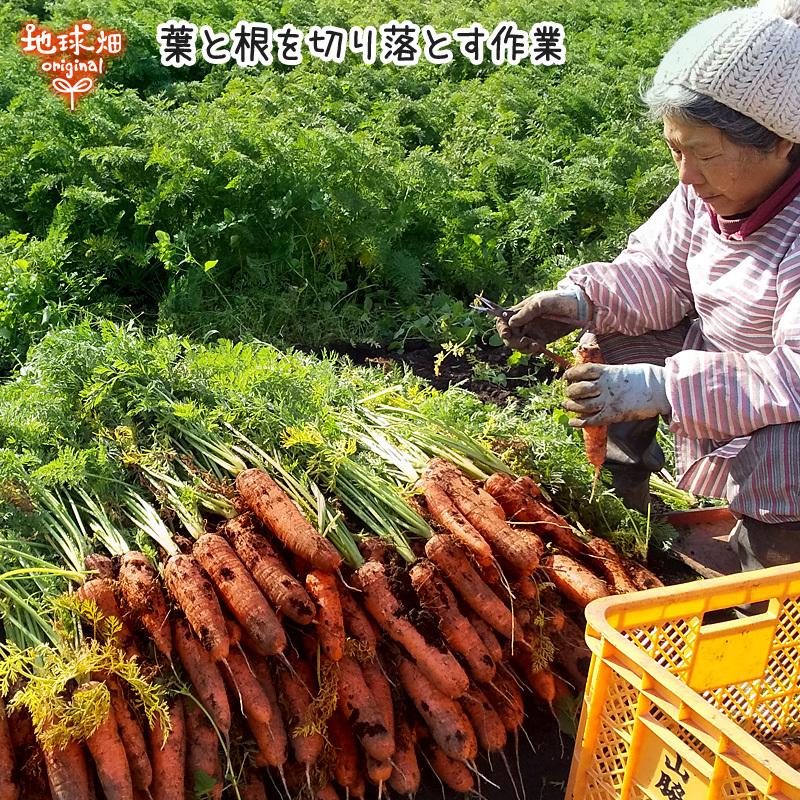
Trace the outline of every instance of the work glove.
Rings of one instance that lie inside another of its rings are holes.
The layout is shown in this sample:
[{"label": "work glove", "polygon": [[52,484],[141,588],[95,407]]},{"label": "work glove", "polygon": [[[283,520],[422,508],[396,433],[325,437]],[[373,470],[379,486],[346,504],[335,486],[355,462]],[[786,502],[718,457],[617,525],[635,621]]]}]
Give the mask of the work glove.
[{"label": "work glove", "polygon": [[[579,327],[581,322],[588,322],[591,316],[592,308],[583,290],[578,285],[565,288],[539,292],[509,308],[514,314],[506,321],[499,318],[496,325],[499,334],[505,344],[515,350],[529,354],[540,354],[549,343],[557,340]],[[545,316],[559,316],[574,320],[574,323],[544,319]]]},{"label": "work glove", "polygon": [[566,391],[567,399],[562,405],[565,409],[579,415],[568,423],[575,427],[608,425],[617,422],[650,418],[671,413],[671,407],[666,395],[665,368],[647,364],[607,365],[590,363],[573,367],[565,372],[564,377],[568,384]]}]

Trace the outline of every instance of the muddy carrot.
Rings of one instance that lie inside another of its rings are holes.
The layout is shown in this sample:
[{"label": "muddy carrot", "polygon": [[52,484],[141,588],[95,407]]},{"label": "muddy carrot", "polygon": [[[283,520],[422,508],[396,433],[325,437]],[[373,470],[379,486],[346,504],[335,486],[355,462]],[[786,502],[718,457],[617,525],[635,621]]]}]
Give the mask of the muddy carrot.
[{"label": "muddy carrot", "polygon": [[260,533],[251,514],[246,513],[228,521],[222,529],[223,535],[229,540],[237,554],[250,572],[254,580],[273,606],[290,619],[302,625],[309,624],[314,616],[314,606],[306,591],[298,580],[289,570],[271,546],[267,538]]},{"label": "muddy carrot", "polygon": [[153,773],[142,726],[130,707],[121,687],[118,681],[113,676],[105,676],[105,682],[111,696],[111,705],[117,724],[120,737],[128,760],[133,788],[139,791],[146,792],[152,783]]},{"label": "muddy carrot", "polygon": [[323,652],[330,660],[335,662],[340,661],[344,653],[345,631],[343,613],[335,576],[318,570],[313,570],[306,576],[306,588],[317,604],[316,625],[316,633]]},{"label": "muddy carrot", "polygon": [[393,768],[389,781],[390,787],[400,795],[413,795],[418,791],[421,780],[421,774],[416,752],[416,737],[413,728],[407,719],[407,710],[404,706],[404,703],[398,702],[395,707],[395,752],[392,758]]},{"label": "muddy carrot", "polygon": [[478,633],[460,611],[455,597],[432,563],[426,559],[422,559],[413,566],[410,573],[413,586],[419,595],[422,606],[437,617],[442,634],[451,649],[463,657],[476,680],[480,682],[490,682],[494,676],[495,664]]},{"label": "muddy carrot", "polygon": [[[366,685],[375,701],[380,717],[389,734],[393,737],[395,723],[391,687],[378,658],[370,660],[365,660],[360,666]],[[395,744],[392,739],[392,750]]]},{"label": "muddy carrot", "polygon": [[47,774],[48,782],[53,800],[83,800],[94,796],[91,786],[88,766],[83,746],[78,741],[71,741],[63,747],[50,749],[42,748]]},{"label": "muddy carrot", "polygon": [[152,729],[150,737],[150,758],[153,770],[152,794],[153,800],[172,800],[183,797],[185,777],[186,745],[186,733],[183,702],[181,696],[173,696],[169,702],[169,711],[170,731],[164,744],[164,732],[158,720]]},{"label": "muddy carrot", "polygon": [[[194,787],[203,786],[207,792],[206,797],[220,800],[223,788],[222,767],[220,756],[220,742],[211,723],[201,708],[189,698],[184,705],[187,737],[186,779],[190,792],[194,793]],[[210,782],[211,790],[207,789]]]},{"label": "muddy carrot", "polygon": [[542,563],[549,580],[553,583],[560,594],[566,599],[584,609],[592,600],[609,595],[609,590],[604,581],[569,556],[558,554],[546,557]]},{"label": "muddy carrot", "polygon": [[243,501],[256,516],[288,549],[308,562],[315,568],[334,573],[341,564],[342,560],[335,548],[315,530],[292,501],[266,472],[256,469],[248,469],[238,474],[236,481],[236,487]]},{"label": "muddy carrot", "polygon": [[339,595],[343,613],[346,632],[363,646],[367,652],[374,655],[377,647],[377,632],[374,624],[346,587],[339,585]]},{"label": "muddy carrot", "polygon": [[345,718],[342,712],[337,708],[328,721],[328,738],[334,751],[332,767],[334,779],[343,789],[348,789],[358,783],[360,774],[358,746],[352,728]]},{"label": "muddy carrot", "polygon": [[194,636],[184,618],[178,616],[174,623],[174,642],[180,661],[202,705],[209,713],[224,737],[228,736],[231,723],[231,712],[222,676],[217,664]]},{"label": "muddy carrot", "polygon": [[280,768],[288,759],[288,740],[281,712],[273,679],[266,660],[251,655],[250,663],[270,704],[270,723],[259,730],[258,735],[254,734],[259,751],[267,765],[274,768]]},{"label": "muddy carrot", "polygon": [[664,586],[663,582],[647,568],[638,562],[632,559],[623,559],[623,563],[626,570],[638,590],[645,590],[653,588],[659,588]]},{"label": "muddy carrot", "polygon": [[286,645],[285,632],[277,617],[244,565],[226,540],[215,534],[204,534],[194,543],[193,552],[201,566],[205,569],[224,602],[238,622],[256,644],[261,655],[276,655],[282,652]]},{"label": "muddy carrot", "polygon": [[[593,499],[603,463],[605,462],[607,450],[607,426],[584,426],[582,429],[587,460],[595,469],[591,492],[590,501]],[[576,366],[589,363],[600,364],[604,363],[601,351],[595,336],[587,332],[581,338],[578,346],[574,352]]]},{"label": "muddy carrot", "polygon": [[453,698],[459,697],[467,690],[469,683],[466,673],[447,649],[439,650],[427,642],[420,633],[402,614],[401,605],[392,591],[386,574],[382,565],[377,562],[368,561],[357,570],[356,574],[364,594],[364,604],[367,610],[389,636],[403,646],[416,663],[436,686],[447,696]]},{"label": "muddy carrot", "polygon": [[98,577],[113,580],[115,577],[115,571],[113,561],[109,556],[99,553],[91,553],[85,557],[84,562],[86,570],[96,573],[92,578]]},{"label": "muddy carrot", "polygon": [[594,536],[586,543],[587,555],[586,561],[605,579],[612,592],[616,594],[635,592],[638,588],[628,574],[621,559],[609,541]]},{"label": "muddy carrot", "polygon": [[2,694],[0,694],[0,800],[17,800],[19,795],[16,781],[14,777],[15,769],[14,752],[4,704]]},{"label": "muddy carrot", "polygon": [[427,542],[425,548],[426,554],[436,565],[464,602],[479,616],[506,638],[512,638],[514,627],[511,611],[486,584],[475,571],[464,552],[452,537],[444,535],[436,535]]},{"label": "muddy carrot", "polygon": [[288,656],[291,669],[281,668],[278,673],[278,679],[286,712],[286,726],[296,760],[307,769],[316,762],[321,754],[323,746],[323,737],[318,733],[310,729],[314,721],[310,716],[310,708],[314,693],[313,689],[314,683],[313,674],[309,665],[291,652]]},{"label": "muddy carrot", "polygon": [[383,761],[377,761],[368,754],[366,758],[367,774],[369,779],[373,784],[378,785],[382,784],[390,779],[392,772],[392,765],[389,760]]},{"label": "muddy carrot", "polygon": [[447,755],[459,761],[473,759],[477,754],[477,739],[473,728],[461,706],[438,690],[423,672],[413,662],[400,655],[397,660],[399,678],[406,693],[427,725],[434,739]]},{"label": "muddy carrot", "polygon": [[144,627],[157,648],[168,660],[172,660],[172,649],[171,630],[168,620],[168,605],[156,569],[145,555],[137,551],[130,551],[121,556],[118,582],[126,610]]},{"label": "muddy carrot", "polygon": [[483,619],[470,609],[466,615],[471,624],[480,637],[487,651],[492,659],[496,664],[502,661],[503,657],[502,648],[493,629]]},{"label": "muddy carrot", "polygon": [[507,732],[512,733],[520,728],[524,719],[524,705],[521,691],[514,677],[507,668],[502,667],[498,670],[493,682],[482,687],[487,698],[497,712],[505,727]]},{"label": "muddy carrot", "polygon": [[459,700],[474,728],[481,749],[490,752],[501,750],[505,746],[507,735],[505,727],[499,715],[480,688],[473,684],[468,692]]},{"label": "muddy carrot", "polygon": [[426,748],[426,753],[431,767],[444,785],[455,791],[461,793],[471,792],[474,787],[474,777],[468,768],[462,761],[451,758],[439,747],[433,742],[429,742]]},{"label": "muddy carrot", "polygon": [[238,787],[240,795],[240,800],[267,800],[267,793],[263,782],[253,769],[249,769],[246,773],[244,781],[240,782]]},{"label": "muddy carrot", "polygon": [[115,582],[105,578],[97,578],[86,581],[75,593],[80,600],[92,600],[103,615],[105,619],[116,618],[120,624],[120,630],[114,635],[113,642],[130,657],[141,657],[141,652],[132,630],[126,621],[115,596]]},{"label": "muddy carrot", "polygon": [[189,624],[203,647],[214,661],[225,660],[229,651],[229,639],[225,619],[213,586],[195,559],[189,555],[179,553],[169,558],[164,567],[164,577],[168,593],[184,613]]},{"label": "muddy carrot", "polygon": [[258,678],[251,669],[250,665],[241,652],[234,649],[230,653],[225,665],[222,666],[222,673],[230,685],[235,699],[248,722],[252,720],[269,725],[272,719],[271,705],[265,691]]}]

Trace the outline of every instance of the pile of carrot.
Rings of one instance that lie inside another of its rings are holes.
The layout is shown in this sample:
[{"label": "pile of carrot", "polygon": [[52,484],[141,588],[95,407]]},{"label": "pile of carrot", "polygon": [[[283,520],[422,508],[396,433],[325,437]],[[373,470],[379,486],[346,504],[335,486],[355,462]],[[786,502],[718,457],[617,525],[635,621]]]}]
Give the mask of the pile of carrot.
[{"label": "pile of carrot", "polygon": [[100,673],[74,690],[76,701],[106,684],[108,704],[96,707],[98,723],[91,735],[60,748],[42,747],[43,730],[34,730],[26,710],[14,704],[15,686],[0,698],[0,800],[104,798],[111,800],[286,796],[325,799],[415,794],[426,770],[455,791],[469,792],[477,782],[476,755],[501,751],[524,723],[526,692],[551,710],[560,696],[576,694],[584,680],[589,657],[582,636],[582,608],[596,597],[657,586],[659,580],[640,565],[620,557],[605,540],[581,537],[548,505],[534,480],[496,473],[480,486],[447,461],[433,458],[421,478],[417,503],[436,533],[414,544],[417,560],[409,566],[383,541],[363,540],[364,564],[349,571],[331,542],[322,537],[268,474],[255,468],[242,471],[235,482],[240,516],[208,527],[208,532],[156,564],[137,551],[115,559],[95,553],[86,561],[93,574],[77,592],[120,623],[109,630],[115,645],[155,680],[169,684],[169,723],[150,728],[124,686]]}]

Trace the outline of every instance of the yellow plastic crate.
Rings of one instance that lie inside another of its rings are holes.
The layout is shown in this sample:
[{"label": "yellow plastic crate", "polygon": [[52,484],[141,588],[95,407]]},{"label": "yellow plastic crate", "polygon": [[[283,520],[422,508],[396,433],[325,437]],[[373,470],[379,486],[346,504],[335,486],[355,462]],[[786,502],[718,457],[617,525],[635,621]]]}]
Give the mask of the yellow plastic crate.
[{"label": "yellow plastic crate", "polygon": [[[586,638],[593,654],[567,790],[567,800],[800,800],[800,774],[764,747],[763,742],[800,731],[800,565],[793,565],[598,600],[588,606]],[[769,599],[768,611],[748,618],[713,624],[702,624],[706,612]]]}]

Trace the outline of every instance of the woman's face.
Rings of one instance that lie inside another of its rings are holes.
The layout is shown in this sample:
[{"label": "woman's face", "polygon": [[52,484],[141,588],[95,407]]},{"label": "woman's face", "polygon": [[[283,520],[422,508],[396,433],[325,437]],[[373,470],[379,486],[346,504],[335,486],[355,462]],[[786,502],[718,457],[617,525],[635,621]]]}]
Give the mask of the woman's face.
[{"label": "woman's face", "polygon": [[793,169],[787,158],[793,144],[781,138],[772,151],[765,153],[754,148],[733,143],[719,129],[707,124],[695,124],[667,116],[663,120],[664,135],[679,171],[679,181],[692,186],[697,194],[721,217],[728,217],[752,211],[778,187]]}]

